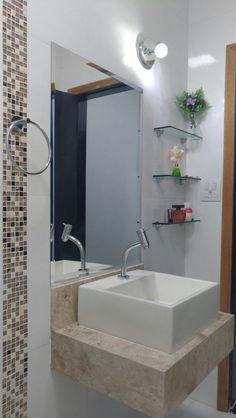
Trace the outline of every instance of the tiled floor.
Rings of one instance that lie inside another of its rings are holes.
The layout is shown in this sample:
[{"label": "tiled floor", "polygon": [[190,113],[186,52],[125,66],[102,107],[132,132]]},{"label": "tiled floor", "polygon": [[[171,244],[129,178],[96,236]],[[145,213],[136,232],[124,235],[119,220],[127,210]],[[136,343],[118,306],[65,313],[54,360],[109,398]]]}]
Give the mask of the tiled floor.
[{"label": "tiled floor", "polygon": [[171,414],[169,418],[236,418],[236,415],[227,413],[223,413],[219,412],[212,408],[192,400],[188,399],[179,407]]}]

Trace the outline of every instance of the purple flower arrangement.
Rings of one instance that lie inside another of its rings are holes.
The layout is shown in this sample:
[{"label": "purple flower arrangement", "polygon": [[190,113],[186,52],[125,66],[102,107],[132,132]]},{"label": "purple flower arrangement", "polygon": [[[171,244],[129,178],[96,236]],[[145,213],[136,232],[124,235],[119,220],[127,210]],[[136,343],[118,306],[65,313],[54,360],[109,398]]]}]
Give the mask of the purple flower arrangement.
[{"label": "purple flower arrangement", "polygon": [[176,97],[176,102],[175,102],[178,108],[182,111],[189,117],[191,125],[191,128],[196,127],[195,116],[196,113],[198,113],[206,111],[211,107],[205,99],[204,91],[203,88],[199,88],[193,93],[189,93],[185,91],[183,91],[180,95]]}]

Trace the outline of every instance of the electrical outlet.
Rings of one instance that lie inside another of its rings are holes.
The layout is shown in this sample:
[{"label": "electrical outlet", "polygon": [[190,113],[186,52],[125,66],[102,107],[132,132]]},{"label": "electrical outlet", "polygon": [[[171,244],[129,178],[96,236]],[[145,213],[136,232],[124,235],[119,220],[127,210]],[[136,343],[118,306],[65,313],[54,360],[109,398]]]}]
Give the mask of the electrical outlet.
[{"label": "electrical outlet", "polygon": [[211,202],[215,201],[220,201],[221,199],[221,182],[218,180],[203,180],[201,183],[201,201]]}]

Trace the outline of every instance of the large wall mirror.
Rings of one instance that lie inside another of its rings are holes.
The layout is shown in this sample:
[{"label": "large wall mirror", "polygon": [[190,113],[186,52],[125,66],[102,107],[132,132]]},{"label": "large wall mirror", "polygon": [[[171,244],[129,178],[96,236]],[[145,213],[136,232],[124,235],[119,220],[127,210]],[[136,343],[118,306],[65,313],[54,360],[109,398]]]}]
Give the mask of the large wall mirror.
[{"label": "large wall mirror", "polygon": [[[122,252],[129,244],[137,240],[136,231],[140,225],[141,195],[141,108],[142,94],[141,90],[132,86],[105,70],[56,44],[52,44],[52,69],[51,136],[53,155],[51,170],[51,282],[56,283],[120,266]],[[140,251],[130,253],[129,264],[140,263]]]}]

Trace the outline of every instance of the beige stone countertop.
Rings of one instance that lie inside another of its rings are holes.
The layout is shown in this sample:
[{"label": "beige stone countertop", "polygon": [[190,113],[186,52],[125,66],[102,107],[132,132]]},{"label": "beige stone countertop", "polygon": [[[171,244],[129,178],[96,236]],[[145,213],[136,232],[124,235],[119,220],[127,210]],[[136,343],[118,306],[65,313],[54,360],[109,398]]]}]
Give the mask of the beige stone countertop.
[{"label": "beige stone countertop", "polygon": [[168,354],[82,326],[76,323],[52,332],[52,367],[109,396],[153,418],[162,418],[167,417],[169,412],[178,404],[184,400],[201,382],[233,349],[233,338],[234,320],[231,314],[220,313],[218,319],[173,354]]}]

